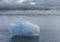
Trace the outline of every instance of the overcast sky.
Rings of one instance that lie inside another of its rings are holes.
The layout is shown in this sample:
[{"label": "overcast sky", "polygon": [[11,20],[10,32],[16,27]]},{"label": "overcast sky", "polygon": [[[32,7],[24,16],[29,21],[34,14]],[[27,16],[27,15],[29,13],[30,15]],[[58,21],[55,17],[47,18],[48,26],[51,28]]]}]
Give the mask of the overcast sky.
[{"label": "overcast sky", "polygon": [[[34,6],[34,7],[52,7],[52,8],[57,8],[57,7],[60,8],[60,4],[59,4],[60,3],[60,0],[0,0],[0,9],[1,7],[12,7],[13,6],[17,7],[18,5],[20,8],[21,6],[25,6],[25,7],[31,7],[31,6]],[[17,5],[17,6],[16,5]]]}]

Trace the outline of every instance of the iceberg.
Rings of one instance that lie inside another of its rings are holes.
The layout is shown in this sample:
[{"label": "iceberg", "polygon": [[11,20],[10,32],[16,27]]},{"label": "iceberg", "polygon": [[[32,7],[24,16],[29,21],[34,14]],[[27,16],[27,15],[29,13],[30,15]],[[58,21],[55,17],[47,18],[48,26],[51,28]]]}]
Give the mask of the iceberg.
[{"label": "iceberg", "polygon": [[40,34],[40,27],[39,26],[28,21],[19,21],[21,22],[11,25],[8,29],[8,31],[14,36],[18,35],[21,36],[39,36]]}]

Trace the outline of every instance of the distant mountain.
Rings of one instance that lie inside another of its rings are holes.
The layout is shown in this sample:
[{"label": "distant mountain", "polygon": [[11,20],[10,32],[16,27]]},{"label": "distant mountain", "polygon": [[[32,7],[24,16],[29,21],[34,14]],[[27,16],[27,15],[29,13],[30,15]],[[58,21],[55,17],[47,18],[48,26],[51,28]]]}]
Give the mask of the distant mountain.
[{"label": "distant mountain", "polygon": [[12,5],[8,4],[4,5],[0,5],[0,10],[51,10],[52,8],[42,5],[38,4],[35,5],[27,4],[26,3],[22,5],[19,4],[15,5],[16,4]]},{"label": "distant mountain", "polygon": [[1,8],[0,9],[1,10],[51,10],[52,8],[40,7],[13,7],[15,8],[11,7],[3,7]]},{"label": "distant mountain", "polygon": [[51,10],[56,9],[60,9],[60,0],[0,0],[0,10]]}]

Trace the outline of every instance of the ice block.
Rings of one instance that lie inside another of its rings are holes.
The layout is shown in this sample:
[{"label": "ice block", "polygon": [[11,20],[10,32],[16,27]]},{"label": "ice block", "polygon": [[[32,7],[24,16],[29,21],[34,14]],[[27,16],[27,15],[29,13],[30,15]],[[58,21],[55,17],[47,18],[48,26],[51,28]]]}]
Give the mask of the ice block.
[{"label": "ice block", "polygon": [[18,35],[21,36],[39,36],[40,34],[40,27],[39,26],[28,21],[20,21],[20,22],[10,26],[8,29],[9,32],[14,36]]}]

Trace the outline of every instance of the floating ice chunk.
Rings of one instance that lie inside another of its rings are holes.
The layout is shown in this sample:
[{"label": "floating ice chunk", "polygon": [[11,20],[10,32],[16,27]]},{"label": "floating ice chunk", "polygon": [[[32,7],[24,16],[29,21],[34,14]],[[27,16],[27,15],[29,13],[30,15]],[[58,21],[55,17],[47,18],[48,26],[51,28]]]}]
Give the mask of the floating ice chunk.
[{"label": "floating ice chunk", "polygon": [[34,2],[30,2],[31,5],[36,5],[38,3]]},{"label": "floating ice chunk", "polygon": [[30,23],[32,22],[26,21],[21,21],[21,22],[11,26],[12,27],[8,28],[9,32],[14,36],[14,35],[27,36],[39,36],[40,32],[40,27],[38,25],[34,24]]}]

